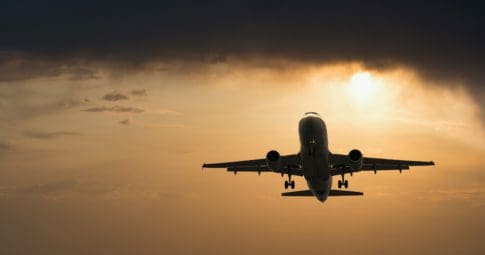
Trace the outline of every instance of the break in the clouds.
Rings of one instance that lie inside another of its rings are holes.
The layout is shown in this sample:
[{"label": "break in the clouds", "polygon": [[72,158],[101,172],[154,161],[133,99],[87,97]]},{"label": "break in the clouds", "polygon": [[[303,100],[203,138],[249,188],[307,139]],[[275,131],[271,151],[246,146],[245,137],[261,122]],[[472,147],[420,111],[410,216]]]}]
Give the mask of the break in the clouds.
[{"label": "break in the clouds", "polygon": [[113,91],[103,96],[102,99],[109,101],[114,101],[125,100],[129,99],[128,96],[125,95],[119,92]]},{"label": "break in the clouds", "polygon": [[109,107],[105,106],[100,106],[102,107],[96,107],[88,108],[81,111],[90,112],[115,112],[134,113],[140,113],[144,111],[143,109],[133,107],[117,106],[113,106]]},{"label": "break in the clouds", "polygon": [[76,132],[62,131],[47,132],[37,131],[31,131],[29,132],[25,132],[25,134],[24,135],[29,138],[40,139],[52,139],[61,137],[66,136],[78,136],[82,134]]},{"label": "break in the clouds", "polygon": [[358,61],[370,68],[383,69],[404,65],[413,68],[424,77],[434,81],[464,85],[479,104],[485,102],[483,68],[485,64],[485,26],[484,4],[480,2],[452,1],[399,1],[385,2],[351,1],[217,1],[213,2],[167,1],[144,3],[101,2],[100,1],[9,1],[3,4],[0,13],[0,60],[1,80],[5,81],[43,76],[57,76],[63,72],[74,73],[71,78],[94,78],[97,72],[85,66],[112,67],[127,70],[135,70],[155,61],[191,61],[197,63],[211,63],[234,57],[240,58],[279,59],[315,63]]}]

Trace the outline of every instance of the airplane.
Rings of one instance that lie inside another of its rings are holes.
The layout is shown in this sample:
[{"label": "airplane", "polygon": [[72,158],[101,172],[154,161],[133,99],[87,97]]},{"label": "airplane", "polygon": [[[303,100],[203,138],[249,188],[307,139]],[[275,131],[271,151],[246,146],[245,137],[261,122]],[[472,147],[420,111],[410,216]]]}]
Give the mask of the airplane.
[{"label": "airplane", "polygon": [[[281,174],[281,176],[287,175],[289,179],[284,182],[285,189],[295,189],[295,183],[291,176],[303,176],[307,182],[308,190],[295,191],[282,193],[281,196],[313,196],[321,202],[326,201],[329,196],[361,196],[364,192],[341,190],[342,187],[348,188],[348,180],[345,180],[345,174],[351,174],[362,171],[372,171],[376,174],[378,171],[395,170],[401,171],[408,170],[410,166],[427,166],[434,165],[434,161],[414,161],[364,157],[361,151],[357,149],[353,149],[347,155],[331,153],[329,149],[326,126],[319,114],[315,112],[307,112],[299,122],[300,153],[288,155],[281,155],[277,150],[272,150],[267,153],[265,158],[261,159],[217,163],[203,164],[202,168],[225,168],[230,172],[257,172],[259,175],[262,172],[272,172]],[[340,175],[341,180],[338,180],[338,189],[332,189],[332,177]]]}]

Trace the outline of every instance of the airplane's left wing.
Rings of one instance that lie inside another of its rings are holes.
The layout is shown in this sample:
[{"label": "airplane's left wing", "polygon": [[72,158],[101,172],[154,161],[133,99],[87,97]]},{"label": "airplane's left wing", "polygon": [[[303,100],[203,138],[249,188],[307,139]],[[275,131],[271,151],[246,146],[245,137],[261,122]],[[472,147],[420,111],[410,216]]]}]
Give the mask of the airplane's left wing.
[{"label": "airplane's left wing", "polygon": [[434,165],[434,161],[422,161],[400,160],[379,158],[367,157],[362,157],[363,164],[361,169],[357,171],[351,169],[349,165],[349,156],[340,154],[331,154],[331,160],[333,167],[331,170],[331,175],[336,175],[361,171],[374,171],[374,172],[386,170],[400,170],[398,171],[408,170],[412,166],[429,166]]},{"label": "airplane's left wing", "polygon": [[265,158],[259,159],[239,161],[235,161],[218,163],[209,163],[203,164],[202,168],[226,168],[228,171],[236,173],[237,172],[265,172],[290,173],[293,175],[303,175],[303,171],[299,167],[299,156],[296,154],[289,155],[285,155],[281,156],[281,164],[280,169],[275,171],[271,170],[268,166]]}]

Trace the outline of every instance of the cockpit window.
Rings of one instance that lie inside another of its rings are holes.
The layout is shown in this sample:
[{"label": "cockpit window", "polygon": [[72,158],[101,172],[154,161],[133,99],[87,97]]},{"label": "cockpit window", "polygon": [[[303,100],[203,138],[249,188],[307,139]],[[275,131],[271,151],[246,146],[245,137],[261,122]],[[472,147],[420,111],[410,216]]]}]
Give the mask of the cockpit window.
[{"label": "cockpit window", "polygon": [[306,112],[305,115],[316,115],[321,116],[316,112]]}]

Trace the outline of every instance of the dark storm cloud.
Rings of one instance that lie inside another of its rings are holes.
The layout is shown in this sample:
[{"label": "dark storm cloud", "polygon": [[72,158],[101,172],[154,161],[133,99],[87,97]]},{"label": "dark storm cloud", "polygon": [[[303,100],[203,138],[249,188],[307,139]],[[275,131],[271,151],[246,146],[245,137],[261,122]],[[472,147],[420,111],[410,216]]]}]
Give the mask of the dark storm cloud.
[{"label": "dark storm cloud", "polygon": [[[483,5],[426,1],[382,3],[351,1],[328,2],[320,1],[221,1],[209,3],[193,3],[189,1],[167,1],[151,3],[133,3],[86,1],[67,2],[59,1],[7,1],[0,11],[0,24],[2,31],[1,49],[7,53],[20,53],[49,59],[54,62],[70,58],[78,60],[78,64],[89,59],[104,60],[108,59],[138,63],[151,59],[212,57],[211,59],[225,59],[225,55],[259,54],[307,60],[363,60],[375,65],[397,62],[419,63],[438,73],[447,74],[440,69],[447,67],[452,70],[464,64],[482,63],[484,33],[482,27],[484,22]],[[460,71],[455,69],[454,74],[460,76]]]},{"label": "dark storm cloud", "polygon": [[26,132],[24,135],[29,138],[40,139],[51,139],[58,138],[64,136],[77,136],[81,135],[80,133],[64,131],[46,132],[37,131],[35,131],[30,132]]},{"label": "dark storm cloud", "polygon": [[[15,62],[13,56],[20,54],[26,63],[21,65],[27,72],[9,72],[2,80],[10,80],[42,74],[52,76],[59,72],[59,66],[82,66],[86,63],[96,62],[133,69],[152,61],[182,60],[209,63],[224,61],[229,57],[258,57],[264,59],[287,59],[306,62],[361,61],[370,68],[390,68],[401,65],[409,66],[415,69],[428,79],[450,83],[464,83],[478,101],[484,98],[484,78],[482,71],[485,64],[485,7],[479,2],[449,1],[404,1],[400,2],[336,1],[217,1],[213,3],[189,1],[169,1],[146,3],[134,3],[87,1],[6,1],[0,11],[0,51],[4,53],[0,64]],[[36,61],[54,63],[50,66],[38,65]]]},{"label": "dark storm cloud", "polygon": [[133,107],[115,106],[110,107],[102,106],[100,107],[94,107],[82,110],[82,111],[89,112],[117,112],[136,113],[140,113],[144,111],[143,109]]},{"label": "dark storm cloud", "polygon": [[125,100],[129,99],[127,98],[129,97],[121,93],[117,92],[114,91],[114,92],[109,93],[103,96],[102,99],[109,101],[114,101]]}]

